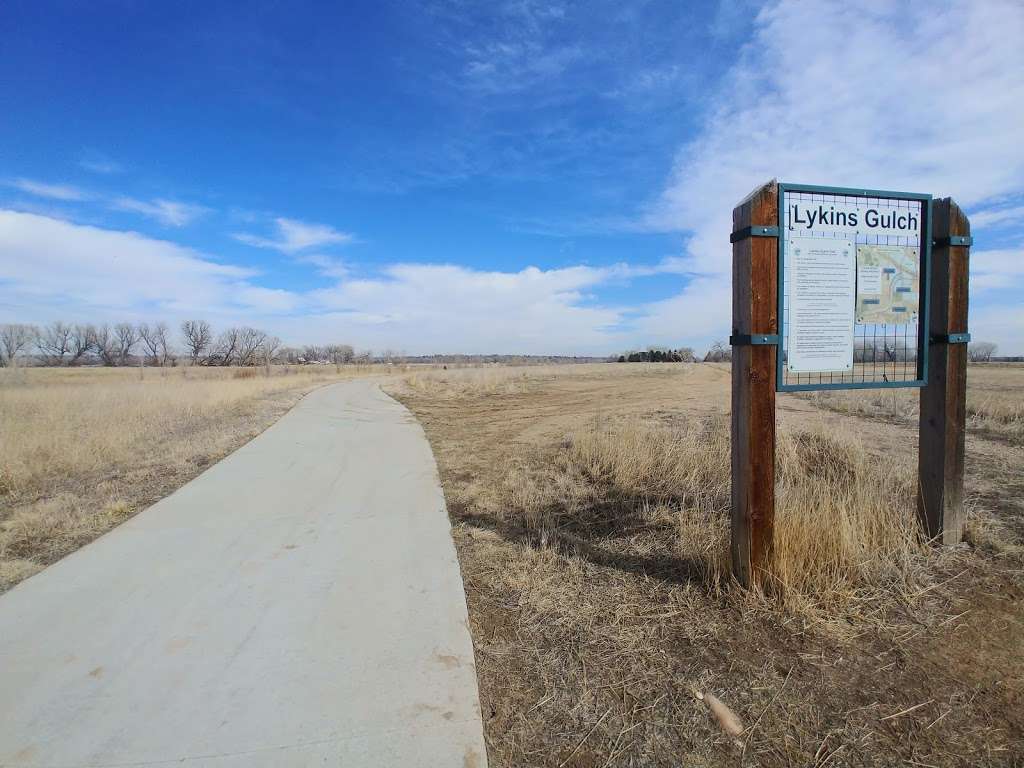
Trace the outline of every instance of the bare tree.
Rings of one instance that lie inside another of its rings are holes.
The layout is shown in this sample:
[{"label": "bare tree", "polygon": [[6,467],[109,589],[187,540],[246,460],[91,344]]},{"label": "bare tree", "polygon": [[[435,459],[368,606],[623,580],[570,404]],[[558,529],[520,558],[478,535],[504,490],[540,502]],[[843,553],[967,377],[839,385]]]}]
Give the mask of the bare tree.
[{"label": "bare tree", "polygon": [[350,363],[354,357],[354,351],[352,345],[342,344],[333,344],[325,347],[324,351],[328,360],[335,364],[339,364]]},{"label": "bare tree", "polygon": [[106,366],[116,366],[118,359],[118,354],[117,341],[108,324],[103,324],[92,328],[92,345],[101,362]]},{"label": "bare tree", "polygon": [[165,322],[160,321],[151,325],[144,323],[138,327],[138,334],[145,347],[149,360],[153,366],[162,366],[166,365],[170,356],[169,328]]},{"label": "bare tree", "polygon": [[190,355],[192,364],[196,365],[201,357],[208,349],[212,340],[212,331],[210,326],[206,321],[196,320],[189,320],[182,323],[181,330],[186,348]]},{"label": "bare tree", "polygon": [[979,341],[968,344],[968,357],[971,362],[990,362],[997,349],[997,345],[991,342]]},{"label": "bare tree", "polygon": [[233,364],[236,360],[238,352],[240,328],[229,328],[220,334],[213,346],[207,359],[207,364],[227,366]]},{"label": "bare tree", "polygon": [[241,327],[237,332],[236,364],[240,366],[252,366],[259,363],[263,346],[267,339],[267,333],[251,327]]},{"label": "bare tree", "polygon": [[678,349],[678,357],[680,362],[690,363],[697,362],[698,359],[693,348],[687,347]]},{"label": "bare tree", "polygon": [[731,360],[731,349],[721,341],[715,341],[710,348],[704,358],[704,362],[727,362]]},{"label": "bare tree", "polygon": [[7,365],[14,367],[17,363],[17,357],[33,342],[39,337],[39,330],[35,326],[23,324],[5,324],[0,326],[0,366]]},{"label": "bare tree", "polygon": [[69,348],[69,356],[68,365],[78,365],[95,347],[95,328],[89,324],[75,324],[71,329]]},{"label": "bare tree", "polygon": [[134,347],[139,342],[139,335],[137,327],[134,324],[122,322],[114,325],[114,336],[116,343],[116,358],[119,365],[126,365]]},{"label": "bare tree", "polygon": [[264,341],[262,347],[261,354],[264,362],[268,365],[279,357],[282,352],[282,343],[281,339],[275,336],[271,337],[268,336]]},{"label": "bare tree", "polygon": [[56,321],[43,328],[36,342],[37,348],[47,365],[61,365],[65,364],[71,341],[72,328],[63,322]]}]

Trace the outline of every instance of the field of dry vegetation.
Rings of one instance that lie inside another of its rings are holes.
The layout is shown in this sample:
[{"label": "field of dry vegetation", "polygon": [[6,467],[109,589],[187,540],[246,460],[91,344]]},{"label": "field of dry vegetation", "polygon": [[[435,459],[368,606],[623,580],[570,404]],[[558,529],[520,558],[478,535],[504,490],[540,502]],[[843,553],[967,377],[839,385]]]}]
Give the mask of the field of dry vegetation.
[{"label": "field of dry vegetation", "polygon": [[[665,365],[602,365],[419,372],[394,379],[385,386],[420,418],[437,456],[466,584],[491,766],[702,766],[1020,765],[1024,755],[1024,447],[1020,436],[1024,366],[971,366],[968,484],[970,519],[966,545],[940,551],[922,540],[916,517],[916,391],[779,397],[779,500],[772,579],[764,594],[744,593],[728,580],[729,438],[727,365]],[[743,724],[739,736],[725,732],[700,695],[710,692],[731,707]]]},{"label": "field of dry vegetation", "polygon": [[[597,364],[589,365],[405,370],[380,381],[422,421],[437,457],[467,591],[491,766],[994,766],[1024,764],[1024,431],[1024,366],[979,365],[969,368],[968,533],[964,546],[940,551],[922,540],[915,514],[916,391],[854,392],[780,396],[776,546],[770,581],[763,593],[744,592],[730,582],[728,567],[729,453],[729,366],[716,364]],[[382,373],[353,365],[270,369],[0,369],[0,591],[37,571],[166,495],[265,428],[310,389],[335,380]],[[709,693],[726,704],[741,721],[730,734],[709,709]]]},{"label": "field of dry vegetation", "polygon": [[265,368],[0,368],[0,592],[90,541],[138,511],[165,496],[266,428],[310,389],[328,382],[368,374],[368,369],[357,366],[274,366]]}]

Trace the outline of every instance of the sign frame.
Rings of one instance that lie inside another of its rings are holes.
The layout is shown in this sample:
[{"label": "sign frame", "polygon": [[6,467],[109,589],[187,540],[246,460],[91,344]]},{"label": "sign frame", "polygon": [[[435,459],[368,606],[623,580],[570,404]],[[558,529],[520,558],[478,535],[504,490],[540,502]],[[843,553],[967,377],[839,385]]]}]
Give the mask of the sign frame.
[{"label": "sign frame", "polygon": [[[778,323],[778,352],[776,356],[776,392],[826,390],[925,387],[928,377],[929,317],[932,235],[932,194],[927,194],[778,182],[778,189],[778,282],[777,301]],[[785,313],[785,286],[786,196],[789,192],[898,200],[912,200],[921,202],[922,216],[920,254],[918,330],[916,364],[916,378],[912,380],[802,383],[785,383],[784,365]]]}]

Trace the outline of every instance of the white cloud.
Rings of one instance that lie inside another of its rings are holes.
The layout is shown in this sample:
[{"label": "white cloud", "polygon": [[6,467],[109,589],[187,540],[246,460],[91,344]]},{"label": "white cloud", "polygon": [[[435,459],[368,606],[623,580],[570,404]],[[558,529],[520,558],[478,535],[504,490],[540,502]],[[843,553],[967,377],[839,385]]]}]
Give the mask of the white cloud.
[{"label": "white cloud", "polygon": [[23,192],[39,197],[62,201],[79,201],[87,199],[88,195],[80,189],[71,185],[46,183],[23,178],[8,180],[6,184]]},{"label": "white cloud", "polygon": [[337,258],[332,256],[321,254],[300,254],[294,256],[294,260],[301,263],[309,264],[315,267],[321,275],[328,277],[340,279],[345,277],[350,273],[344,262]]},{"label": "white cloud", "polygon": [[613,308],[588,305],[587,290],[613,279],[619,272],[617,268],[574,267],[544,271],[532,266],[517,272],[477,271],[462,266],[401,264],[389,267],[381,278],[346,281],[333,288],[314,292],[310,299],[326,313],[316,322],[321,328],[364,345],[402,349],[412,352],[442,351],[536,353],[605,352],[616,347],[620,333],[614,329],[623,321],[624,311]]},{"label": "white cloud", "polygon": [[975,208],[1024,191],[1024,156],[1019,147],[1020,126],[1024,124],[1024,52],[1024,6],[1014,2],[953,2],[940,8],[929,5],[782,0],[760,11],[754,35],[726,80],[698,138],[680,150],[669,184],[645,220],[650,229],[691,232],[684,254],[692,271],[707,276],[707,284],[692,284],[680,298],[654,304],[641,324],[650,334],[673,332],[687,322],[687,305],[694,308],[689,320],[705,326],[712,318],[719,335],[727,335],[730,324],[730,233],[732,208],[758,185],[774,177],[787,181],[919,191],[952,196],[963,205]]},{"label": "white cloud", "polygon": [[137,213],[153,219],[167,226],[180,227],[187,225],[197,218],[208,212],[207,208],[197,205],[162,199],[155,199],[149,202],[128,197],[122,197],[111,201],[111,207],[120,210]]},{"label": "white cloud", "polygon": [[272,238],[264,237],[248,233],[234,233],[234,237],[241,242],[257,247],[275,249],[290,255],[306,249],[335,245],[345,245],[354,242],[355,238],[351,233],[339,231],[327,225],[311,223],[280,217],[274,220],[278,236]]},{"label": "white cloud", "polygon": [[974,231],[991,227],[1002,226],[1024,222],[1024,206],[996,207],[992,206],[970,213],[969,218]]},{"label": "white cloud", "polygon": [[970,284],[972,293],[994,289],[1016,289],[1024,280],[1024,248],[1011,249],[972,250],[970,257]]},{"label": "white cloud", "polygon": [[[638,276],[677,271],[674,261],[651,267],[623,265],[542,270],[532,266],[516,272],[481,271],[454,265],[399,264],[386,268],[380,276],[358,279],[344,278],[331,288],[302,293],[254,284],[254,271],[220,263],[192,249],[136,233],[85,226],[50,217],[0,209],[0,321],[45,322],[57,319],[88,321],[165,319],[175,324],[189,315],[206,318],[219,328],[229,324],[252,324],[294,343],[344,341],[361,347],[401,349],[415,354],[436,351],[568,353],[604,353],[626,345],[622,324],[628,319],[629,309],[596,305],[590,293],[604,285]],[[317,261],[324,270],[343,269],[336,260]]]},{"label": "white cloud", "polygon": [[85,226],[50,217],[0,209],[0,306],[20,308],[19,320],[45,321],[59,318],[93,320],[124,314],[149,318],[167,313],[174,317],[194,313],[244,317],[251,313],[272,313],[297,307],[298,297],[287,298],[287,292],[261,289],[250,282],[255,273],[251,270],[217,262],[192,249],[136,233]]}]

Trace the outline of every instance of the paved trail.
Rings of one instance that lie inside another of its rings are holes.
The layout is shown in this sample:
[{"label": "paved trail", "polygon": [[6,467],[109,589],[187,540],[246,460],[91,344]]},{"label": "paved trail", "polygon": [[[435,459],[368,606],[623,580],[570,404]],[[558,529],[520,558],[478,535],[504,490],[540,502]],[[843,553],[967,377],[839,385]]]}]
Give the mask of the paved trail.
[{"label": "paved trail", "polygon": [[413,416],[371,382],[351,382],[314,391],[274,426],[183,488],[90,545],[0,596],[0,765],[5,766],[365,766],[484,767],[485,759],[472,648],[461,579],[431,450]]}]

